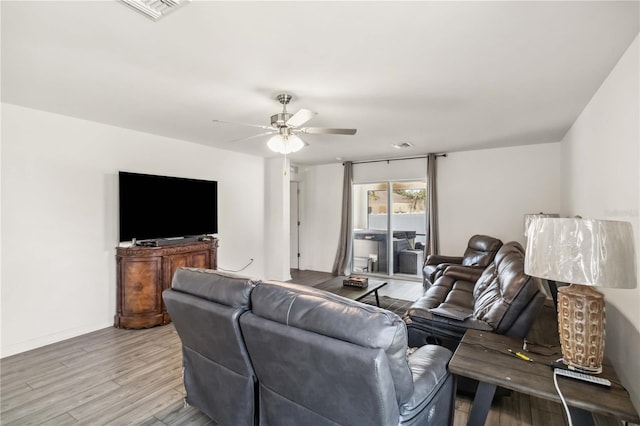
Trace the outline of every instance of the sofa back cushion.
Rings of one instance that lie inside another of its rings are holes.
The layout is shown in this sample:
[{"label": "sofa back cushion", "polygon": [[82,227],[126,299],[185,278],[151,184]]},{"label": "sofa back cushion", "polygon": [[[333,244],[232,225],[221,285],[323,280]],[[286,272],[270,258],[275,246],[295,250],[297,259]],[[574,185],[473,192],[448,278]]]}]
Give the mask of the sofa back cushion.
[{"label": "sofa back cushion", "polygon": [[502,241],[496,238],[484,235],[473,235],[470,239],[466,250],[463,257],[462,266],[469,266],[486,267],[492,262],[496,254],[502,245]]},{"label": "sofa back cushion", "polygon": [[248,309],[250,301],[250,293],[255,285],[260,280],[254,280],[248,277],[226,273],[221,271],[195,268],[179,268],[175,273],[172,282],[172,288],[177,291],[188,294],[234,308],[243,308]]},{"label": "sofa back cushion", "polygon": [[478,279],[474,288],[474,317],[483,320],[492,326],[497,333],[504,333],[513,323],[535,295],[543,290],[539,279],[524,274],[524,248],[516,241],[504,244],[497,253],[493,264],[486,268],[482,276]]},{"label": "sofa back cushion", "polygon": [[[288,331],[283,338],[295,341],[295,347],[301,347],[300,343],[305,342],[309,345],[316,345],[312,358],[300,360],[310,369],[316,368],[314,364],[327,362],[334,367],[334,371],[324,375],[337,374],[345,383],[363,378],[350,377],[348,372],[370,367],[374,362],[377,366],[377,373],[380,379],[386,377],[392,383],[380,383],[375,386],[392,386],[396,407],[409,400],[413,392],[413,381],[406,354],[407,344],[406,326],[400,317],[389,311],[350,300],[327,292],[295,284],[266,282],[256,287],[251,295],[252,313],[257,316],[285,326]],[[339,346],[351,348],[347,351],[354,355],[350,365],[337,357],[335,349]],[[274,333],[278,327],[273,327]],[[321,382],[323,377],[317,377]],[[249,314],[246,319],[251,319]]]}]

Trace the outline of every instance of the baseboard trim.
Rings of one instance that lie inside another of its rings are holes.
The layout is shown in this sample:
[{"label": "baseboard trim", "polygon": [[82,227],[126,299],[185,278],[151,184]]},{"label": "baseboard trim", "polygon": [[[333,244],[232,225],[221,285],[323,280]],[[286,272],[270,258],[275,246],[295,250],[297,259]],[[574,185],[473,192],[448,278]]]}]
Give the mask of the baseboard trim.
[{"label": "baseboard trim", "polygon": [[0,359],[19,354],[48,345],[56,343],[85,334],[109,327],[113,326],[113,322],[104,322],[88,326],[86,326],[75,328],[25,341],[7,345],[3,341],[0,355]]}]

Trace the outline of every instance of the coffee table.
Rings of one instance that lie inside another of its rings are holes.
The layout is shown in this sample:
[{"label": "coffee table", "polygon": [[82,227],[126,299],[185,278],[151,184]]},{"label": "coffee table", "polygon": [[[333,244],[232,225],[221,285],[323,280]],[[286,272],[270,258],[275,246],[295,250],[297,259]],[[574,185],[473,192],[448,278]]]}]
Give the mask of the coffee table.
[{"label": "coffee table", "polygon": [[372,293],[375,293],[376,302],[377,306],[380,306],[378,291],[378,289],[387,285],[387,281],[377,280],[369,278],[368,283],[368,287],[362,288],[347,286],[343,286],[343,280],[348,278],[344,276],[339,276],[315,286],[315,288],[357,301]]},{"label": "coffee table", "polygon": [[[539,398],[560,402],[553,381],[553,373],[549,363],[560,356],[556,354],[547,356],[530,354],[535,362],[527,362],[509,353],[508,348],[517,351],[522,349],[523,340],[476,330],[467,330],[449,364],[449,371],[455,374],[480,381],[477,389],[467,425],[484,425],[496,387],[499,386]],[[563,377],[558,378],[559,385],[566,399],[575,425],[594,425],[593,418],[590,413],[599,413],[634,423],[640,423],[640,418],[630,400],[628,392],[620,384],[614,368],[605,357],[603,372],[600,376],[609,379],[613,384],[611,389]]]}]

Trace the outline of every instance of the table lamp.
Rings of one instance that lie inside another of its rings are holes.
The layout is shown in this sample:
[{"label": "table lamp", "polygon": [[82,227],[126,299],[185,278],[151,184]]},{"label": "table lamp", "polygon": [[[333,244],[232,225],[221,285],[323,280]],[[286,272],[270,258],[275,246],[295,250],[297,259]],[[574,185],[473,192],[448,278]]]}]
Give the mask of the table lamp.
[{"label": "table lamp", "polygon": [[584,219],[576,218],[534,218],[529,225],[525,264],[525,274],[572,284],[558,290],[558,328],[564,363],[573,369],[590,374],[600,374],[604,357],[605,315],[604,296],[592,286],[599,286],[623,289],[636,287],[636,268],[632,225],[626,222]]}]

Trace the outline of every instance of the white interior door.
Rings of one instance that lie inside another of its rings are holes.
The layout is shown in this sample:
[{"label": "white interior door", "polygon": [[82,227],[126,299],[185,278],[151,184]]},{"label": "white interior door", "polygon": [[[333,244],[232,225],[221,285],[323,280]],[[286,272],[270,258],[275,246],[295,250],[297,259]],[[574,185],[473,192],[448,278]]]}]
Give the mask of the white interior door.
[{"label": "white interior door", "polygon": [[299,269],[299,261],[300,257],[299,250],[299,228],[300,224],[299,219],[299,185],[297,181],[291,181],[290,184],[290,258],[290,268]]}]

